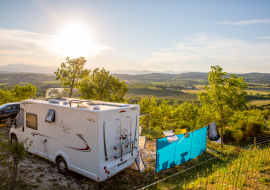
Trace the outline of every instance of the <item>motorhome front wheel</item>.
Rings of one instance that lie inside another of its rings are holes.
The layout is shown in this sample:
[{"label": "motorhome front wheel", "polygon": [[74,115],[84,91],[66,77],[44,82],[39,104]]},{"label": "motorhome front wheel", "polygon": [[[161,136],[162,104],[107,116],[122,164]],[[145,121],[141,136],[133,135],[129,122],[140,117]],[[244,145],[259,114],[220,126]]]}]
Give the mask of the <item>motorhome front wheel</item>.
[{"label": "motorhome front wheel", "polygon": [[13,134],[11,137],[11,142],[13,143],[17,143],[18,141],[16,135]]},{"label": "motorhome front wheel", "polygon": [[65,162],[64,158],[59,158],[57,163],[59,172],[64,175],[67,175],[69,171],[68,168],[66,161]]}]

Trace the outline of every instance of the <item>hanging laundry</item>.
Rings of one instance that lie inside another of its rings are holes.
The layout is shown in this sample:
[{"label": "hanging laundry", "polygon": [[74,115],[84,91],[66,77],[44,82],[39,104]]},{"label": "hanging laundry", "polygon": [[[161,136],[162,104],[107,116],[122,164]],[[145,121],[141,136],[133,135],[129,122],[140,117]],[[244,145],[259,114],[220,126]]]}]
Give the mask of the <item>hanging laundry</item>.
[{"label": "hanging laundry", "polygon": [[175,142],[175,141],[179,140],[177,136],[175,135],[173,131],[163,131],[163,132],[167,139],[169,143]]},{"label": "hanging laundry", "polygon": [[208,131],[208,138],[212,141],[217,141],[220,137],[220,136],[217,129],[216,124],[216,122],[212,122],[214,123],[209,124]]},{"label": "hanging laundry", "polygon": [[189,132],[184,134],[176,135],[176,136],[179,140],[170,143],[168,139],[166,138],[157,139],[156,152],[156,172],[158,172],[168,168],[170,168],[183,163],[191,160],[203,153],[206,149],[207,133],[207,127],[203,128],[192,132]]}]

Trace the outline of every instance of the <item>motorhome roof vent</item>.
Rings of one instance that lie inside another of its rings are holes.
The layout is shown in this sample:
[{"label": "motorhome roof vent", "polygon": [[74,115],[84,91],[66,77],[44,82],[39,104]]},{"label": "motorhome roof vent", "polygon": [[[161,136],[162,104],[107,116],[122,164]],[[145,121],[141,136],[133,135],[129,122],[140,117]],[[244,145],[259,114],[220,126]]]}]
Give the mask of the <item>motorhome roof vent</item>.
[{"label": "motorhome roof vent", "polygon": [[93,106],[93,110],[100,110],[100,107],[98,106]]},{"label": "motorhome roof vent", "polygon": [[63,104],[64,105],[68,105],[70,103],[68,101],[64,101]]},{"label": "motorhome roof vent", "polygon": [[49,99],[49,102],[52,103],[59,103],[61,101],[59,100],[53,99]]}]

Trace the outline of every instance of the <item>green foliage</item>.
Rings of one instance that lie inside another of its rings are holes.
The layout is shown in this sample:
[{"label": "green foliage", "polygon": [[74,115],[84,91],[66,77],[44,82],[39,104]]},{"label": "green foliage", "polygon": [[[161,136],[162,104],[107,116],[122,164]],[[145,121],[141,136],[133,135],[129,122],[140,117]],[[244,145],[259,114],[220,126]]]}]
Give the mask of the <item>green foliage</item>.
[{"label": "green foliage", "polygon": [[218,114],[221,121],[221,146],[223,146],[223,121],[232,115],[234,111],[241,110],[246,107],[247,102],[245,98],[247,94],[245,90],[247,87],[247,83],[245,83],[243,77],[239,78],[235,75],[231,75],[230,78],[225,78],[226,74],[221,67],[217,65],[218,66],[211,66],[211,70],[209,73],[208,77],[210,88],[205,84],[205,92],[198,93],[198,97],[200,101],[209,106],[214,111]]},{"label": "green foliage", "polygon": [[81,79],[82,80],[85,77],[89,75],[90,71],[91,70],[85,69],[83,69],[84,65],[85,65],[86,61],[84,57],[74,58],[76,59],[71,59],[68,57],[64,60],[66,60],[66,62],[62,62],[60,68],[57,68],[57,71],[53,73],[56,75],[55,81],[56,80],[60,80],[60,84],[64,86],[68,86],[69,88],[69,93],[70,91],[69,97],[73,96],[72,95],[73,88],[78,87]]},{"label": "green foliage", "polygon": [[238,145],[239,141],[241,141],[243,139],[244,135],[243,131],[240,129],[235,129],[232,133],[233,138],[236,140],[236,141]]},{"label": "green foliage", "polygon": [[[233,114],[229,119],[228,123],[228,127],[225,128],[224,133],[224,140],[227,142],[234,142],[232,141],[240,142],[243,144],[250,143],[255,136],[266,131],[267,122],[266,119],[269,115],[269,111],[267,110],[259,110],[255,109],[253,110],[249,110],[234,112],[234,116]],[[240,130],[244,134],[242,135],[240,134]]]},{"label": "green foliage", "polygon": [[104,101],[123,102],[125,101],[124,96],[127,92],[128,91],[128,87],[123,80],[122,82],[117,78],[116,78],[109,74],[109,71],[106,71],[104,68],[100,70],[97,68],[89,75],[84,77],[79,87],[79,90],[82,95],[82,98],[87,99],[91,99]]},{"label": "green foliage", "polygon": [[178,119],[178,123],[181,125],[194,126],[196,126],[196,121],[198,114],[198,105],[196,103],[192,102],[190,102],[186,101],[178,106],[174,111],[174,117]]},{"label": "green foliage", "polygon": [[200,126],[204,126],[208,125],[213,122],[216,121],[216,117],[217,119],[215,112],[211,106],[210,105],[201,103],[199,108],[198,109],[197,125]]},{"label": "green foliage", "polygon": [[10,102],[13,102],[14,100],[12,93],[8,90],[4,90],[0,89],[0,105]]},{"label": "green foliage", "polygon": [[263,126],[260,122],[252,121],[250,122],[248,122],[246,126],[245,133],[246,137],[254,137],[259,134],[260,134],[264,131],[264,127]]},{"label": "green foliage", "polygon": [[8,90],[4,90],[0,89],[0,105],[11,102],[21,101],[29,98],[35,96],[36,92],[36,88],[35,86],[31,84],[28,84],[24,86],[15,85],[11,92]]},{"label": "green foliage", "polygon": [[151,97],[151,101],[147,96],[146,98],[142,98],[140,102],[138,103],[140,106],[140,113],[148,113],[150,114],[140,118],[140,122],[141,124],[146,126],[150,125],[150,117],[153,117],[154,115],[154,109],[156,109],[157,105],[156,99],[153,97]]},{"label": "green foliage", "polygon": [[17,101],[21,101],[26,99],[30,99],[28,98],[35,96],[36,92],[36,88],[35,86],[31,84],[28,84],[24,86],[15,85],[13,89],[12,90],[12,94],[16,102]]},{"label": "green foliage", "polygon": [[181,128],[185,128],[188,130],[194,130],[197,126],[198,113],[199,105],[195,102],[185,102],[179,105],[179,104],[170,105],[167,100],[162,100],[160,104],[159,101],[152,96],[150,100],[148,97],[142,99],[138,104],[140,105],[140,109],[141,113],[148,113],[150,114],[140,118],[140,123],[145,126],[151,125],[151,127],[161,131],[168,130],[173,130]]},{"label": "green foliage", "polygon": [[230,128],[224,128],[224,136],[223,137],[225,142],[235,142],[236,141],[234,137],[233,136],[233,130]]}]

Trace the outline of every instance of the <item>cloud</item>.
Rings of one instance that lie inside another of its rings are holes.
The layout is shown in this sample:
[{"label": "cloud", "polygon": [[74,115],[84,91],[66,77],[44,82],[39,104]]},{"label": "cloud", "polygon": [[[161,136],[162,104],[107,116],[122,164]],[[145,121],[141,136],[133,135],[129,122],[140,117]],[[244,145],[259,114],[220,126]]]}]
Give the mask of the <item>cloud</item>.
[{"label": "cloud", "polygon": [[270,19],[262,19],[258,20],[248,20],[244,21],[230,22],[214,22],[217,24],[232,25],[236,26],[243,25],[258,24],[270,24]]},{"label": "cloud", "polygon": [[270,56],[269,52],[270,48],[270,43],[251,43],[238,39],[222,38],[215,36],[208,36],[204,34],[195,34],[187,38],[181,43],[177,43],[173,44],[171,48],[162,48],[157,52],[152,52],[152,57],[145,61],[144,65],[151,65],[159,63],[186,63],[189,61],[196,61],[196,63],[202,63],[207,61],[207,60],[226,61],[230,62],[231,61],[248,62],[253,61],[258,63],[261,61],[270,61]]},{"label": "cloud", "polygon": [[[15,63],[24,63],[28,64],[30,63],[50,65],[57,63],[62,62],[66,56],[72,56],[65,51],[66,49],[64,48],[60,37],[52,35],[37,33],[19,30],[15,30],[3,29],[0,28],[0,65],[3,65]],[[87,46],[84,46],[84,52],[80,55],[73,55],[76,56],[83,56],[87,59],[99,54],[105,50],[110,49],[108,46],[99,45],[88,41]]]},{"label": "cloud", "polygon": [[270,36],[267,36],[258,38],[256,39],[270,39]]}]

